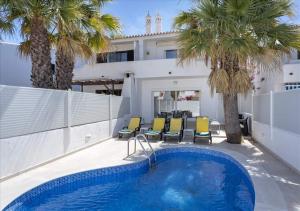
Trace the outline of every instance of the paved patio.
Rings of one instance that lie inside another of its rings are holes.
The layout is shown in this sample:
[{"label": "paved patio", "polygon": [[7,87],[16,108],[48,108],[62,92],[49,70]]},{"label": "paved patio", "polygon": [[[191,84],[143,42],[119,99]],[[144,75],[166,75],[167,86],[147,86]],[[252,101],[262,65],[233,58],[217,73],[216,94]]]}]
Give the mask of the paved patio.
[{"label": "paved patio", "polygon": [[[156,149],[167,147],[189,146],[193,146],[212,149],[224,152],[229,154],[243,164],[250,174],[254,184],[256,193],[256,205],[255,210],[289,210],[293,211],[300,210],[300,175],[291,169],[282,162],[276,158],[262,147],[246,139],[242,145],[232,145],[224,142],[225,135],[222,131],[220,134],[213,137],[213,144],[209,145],[204,141],[199,141],[195,146],[189,138],[179,144],[171,141],[167,143],[156,141],[151,141],[152,146]],[[55,178],[77,172],[98,168],[129,163],[146,158],[140,151],[135,155],[129,158],[125,158],[127,154],[127,143],[126,139],[120,140],[114,139],[110,139],[93,146],[62,158],[24,173],[7,180],[0,183],[0,209],[4,208],[7,204],[19,195],[42,183]]]}]

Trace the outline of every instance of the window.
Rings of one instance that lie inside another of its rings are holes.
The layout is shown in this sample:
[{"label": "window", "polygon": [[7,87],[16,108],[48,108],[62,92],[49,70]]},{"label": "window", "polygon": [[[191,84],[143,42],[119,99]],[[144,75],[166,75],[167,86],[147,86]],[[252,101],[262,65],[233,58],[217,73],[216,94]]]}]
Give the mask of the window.
[{"label": "window", "polygon": [[297,51],[297,59],[300,60],[300,51]]},{"label": "window", "polygon": [[134,52],[133,50],[129,50],[127,51],[120,51],[107,53],[103,54],[104,53],[97,54],[97,63],[102,63],[119,62],[130,61],[134,61]]},{"label": "window", "polygon": [[100,53],[96,55],[96,63],[107,63],[108,62],[107,59],[107,53]]},{"label": "window", "polygon": [[178,58],[177,57],[177,50],[176,49],[174,50],[166,50],[166,59]]}]

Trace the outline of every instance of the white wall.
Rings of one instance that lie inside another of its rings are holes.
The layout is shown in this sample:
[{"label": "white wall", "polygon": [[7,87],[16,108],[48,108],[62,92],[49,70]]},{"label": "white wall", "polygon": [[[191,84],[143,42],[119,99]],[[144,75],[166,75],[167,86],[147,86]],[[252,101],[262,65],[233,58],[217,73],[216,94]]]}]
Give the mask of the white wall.
[{"label": "white wall", "polygon": [[300,83],[300,60],[297,60],[299,61],[292,64],[287,64],[283,65],[283,82],[286,83],[292,83],[296,82]]},{"label": "white wall", "polygon": [[116,96],[110,96],[86,93],[56,90],[39,89],[35,88],[6,86],[0,85],[0,92],[0,179],[16,174],[20,172],[60,157],[93,144],[117,134],[120,128],[124,127],[124,122],[130,115],[130,99]]},{"label": "white wall", "polygon": [[197,77],[193,78],[177,78],[165,79],[167,78],[161,79],[147,79],[139,81],[138,89],[139,91],[138,96],[140,108],[140,113],[145,120],[146,123],[150,123],[152,121],[154,114],[154,104],[153,91],[165,91],[196,90],[201,90],[200,103],[200,115],[204,115],[208,116],[213,119],[217,119],[221,122],[223,122],[223,115],[222,110],[219,109],[220,105],[219,104],[220,102],[218,94],[214,94],[214,96],[211,96],[210,89],[207,83],[207,77]]},{"label": "white wall", "polygon": [[238,94],[238,103],[239,113],[253,114],[252,113],[252,91],[247,92],[249,93],[243,94]]},{"label": "white wall", "polygon": [[167,50],[171,50],[178,49],[178,46],[176,45],[176,41],[172,40],[148,40],[144,41],[144,58],[145,60],[164,59],[166,58],[165,51]]},{"label": "white wall", "polygon": [[0,139],[0,179],[10,176],[36,166],[68,154],[75,151],[89,146],[111,137],[109,130],[111,123],[111,131],[114,137],[117,133],[124,125],[126,117],[122,118],[114,119],[111,121],[105,121],[68,128],[64,128],[14,137],[4,139]]},{"label": "white wall", "polygon": [[[263,145],[295,169],[300,172],[300,114],[299,110],[300,106],[300,90],[290,90],[292,91],[279,92],[275,92],[271,94],[257,95],[253,97],[254,102],[252,128],[252,135],[254,139]],[[264,114],[269,111],[269,114]]]},{"label": "white wall", "polygon": [[254,83],[256,90],[255,88],[255,93],[258,94],[268,93],[270,91],[279,91],[283,90],[283,71],[281,70],[276,70],[272,71],[261,71],[255,75]]},{"label": "white wall", "polygon": [[20,55],[17,50],[18,46],[17,44],[6,43],[0,42],[0,84],[16,86],[25,86],[30,87],[31,85],[30,77],[31,73],[31,62],[30,58],[25,58]]},{"label": "white wall", "polygon": [[[6,85],[17,86],[27,87],[31,87],[31,61],[30,57],[22,57],[18,51],[19,44],[2,42],[0,40],[0,84]],[[79,68],[88,62],[78,57],[75,62],[75,68]],[[55,51],[53,48],[51,51],[51,62],[55,65]]]},{"label": "white wall", "polygon": [[195,76],[197,77],[202,76],[208,76],[210,72],[210,67],[205,65],[204,61],[200,60],[188,63],[184,63],[183,65],[179,64],[177,59],[162,59],[158,60],[146,60],[140,61],[122,62],[108,63],[96,64],[92,64],[86,65],[81,68],[75,70],[73,79],[77,80],[98,79],[103,76],[103,78],[116,79],[120,79],[124,78],[126,72],[130,72],[134,73],[134,78],[150,78],[173,77],[178,76],[182,77]]}]

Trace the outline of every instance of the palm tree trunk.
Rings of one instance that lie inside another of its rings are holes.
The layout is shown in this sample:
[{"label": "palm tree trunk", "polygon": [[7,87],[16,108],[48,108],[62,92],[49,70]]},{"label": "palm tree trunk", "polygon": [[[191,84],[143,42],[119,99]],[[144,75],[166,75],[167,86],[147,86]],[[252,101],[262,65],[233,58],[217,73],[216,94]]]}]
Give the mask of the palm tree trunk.
[{"label": "palm tree trunk", "polygon": [[236,144],[240,144],[241,142],[241,131],[239,122],[238,117],[238,107],[237,94],[223,94],[224,115],[225,117],[225,129],[227,140],[229,143]]},{"label": "palm tree trunk", "polygon": [[50,46],[50,42],[48,38],[48,34],[43,22],[40,18],[37,17],[32,19],[31,26],[30,43],[31,41],[30,50],[30,55],[32,63],[32,70],[31,79],[33,87],[46,88],[53,88],[53,74],[51,68],[51,59]]},{"label": "palm tree trunk", "polygon": [[58,89],[64,90],[71,89],[72,85],[72,81],[74,65],[74,58],[71,56],[65,54],[61,48],[58,48],[56,52],[56,85],[57,89]]}]

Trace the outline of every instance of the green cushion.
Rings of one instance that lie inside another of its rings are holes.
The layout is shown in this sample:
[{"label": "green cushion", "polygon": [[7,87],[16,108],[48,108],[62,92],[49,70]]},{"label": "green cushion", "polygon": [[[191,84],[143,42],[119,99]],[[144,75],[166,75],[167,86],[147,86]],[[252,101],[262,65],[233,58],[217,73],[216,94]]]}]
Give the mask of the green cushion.
[{"label": "green cushion", "polygon": [[148,132],[147,130],[144,134],[149,136],[153,136],[158,135],[162,132],[159,131],[149,130]]},{"label": "green cushion", "polygon": [[123,129],[118,132],[124,134],[129,134],[135,132],[132,130],[127,129]]},{"label": "green cushion", "polygon": [[168,136],[178,136],[181,134],[178,132],[174,132],[168,131],[170,132],[167,132],[163,135]]},{"label": "green cushion", "polygon": [[209,136],[209,132],[201,132],[199,133],[195,133],[195,136],[204,137],[208,136],[207,137]]}]

